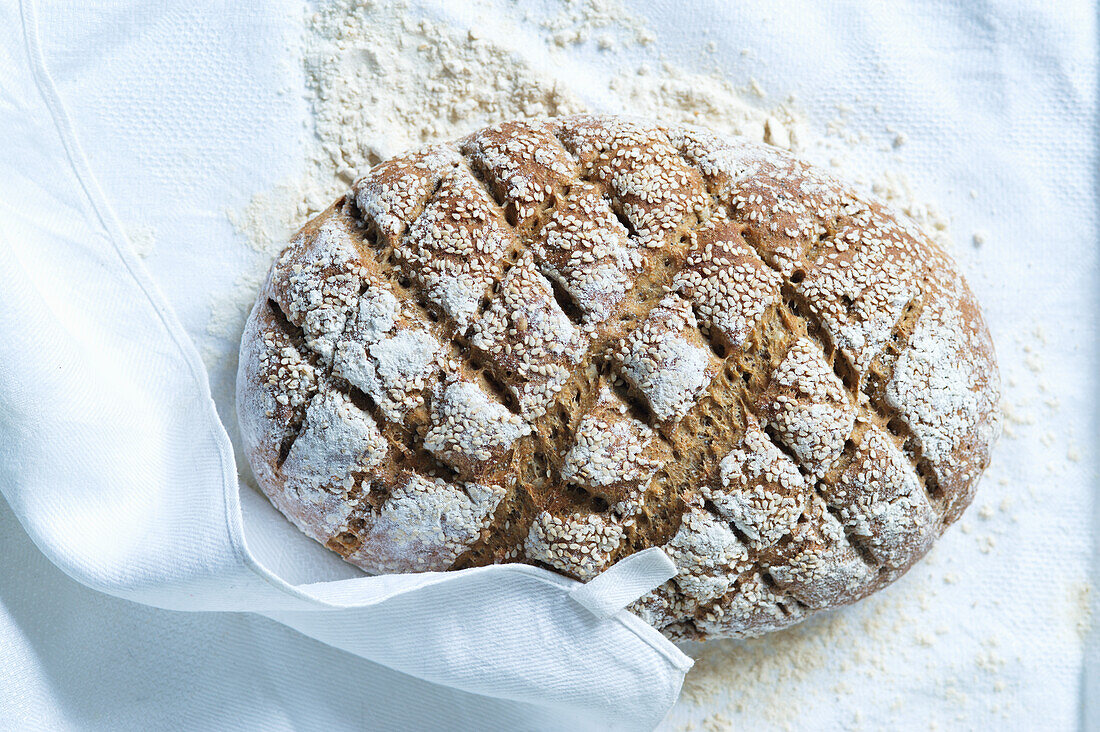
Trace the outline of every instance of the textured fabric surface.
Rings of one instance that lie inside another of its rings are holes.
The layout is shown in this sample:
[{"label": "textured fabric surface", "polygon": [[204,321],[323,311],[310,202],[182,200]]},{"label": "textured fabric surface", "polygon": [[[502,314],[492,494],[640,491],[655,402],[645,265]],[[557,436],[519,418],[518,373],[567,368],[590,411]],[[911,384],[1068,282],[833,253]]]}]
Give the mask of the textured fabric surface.
[{"label": "textured fabric surface", "polygon": [[[673,703],[687,662],[649,629],[621,616],[601,622],[566,594],[577,585],[527,571],[413,578],[363,578],[290,528],[262,498],[237,488],[231,414],[211,400],[207,384],[232,370],[206,370],[195,348],[230,349],[206,333],[210,297],[229,292],[249,255],[224,215],[291,170],[305,109],[297,92],[278,94],[297,72],[284,51],[301,24],[297,3],[175,9],[117,2],[78,8],[25,0],[1,7],[0,75],[0,328],[0,485],[8,505],[0,511],[0,718],[19,728],[92,729],[539,728],[655,724]],[[898,122],[909,135],[899,166],[951,215],[961,264],[988,316],[1011,400],[1058,400],[1057,422],[1017,426],[1028,439],[1002,440],[976,504],[1017,501],[992,553],[961,530],[947,533],[930,559],[928,575],[954,579],[923,608],[913,577],[847,612],[854,633],[892,598],[909,598],[918,628],[950,627],[950,640],[916,666],[891,642],[878,663],[899,672],[870,678],[855,672],[842,644],[807,678],[820,689],[856,688],[847,698],[790,694],[802,726],[894,725],[1071,729],[1096,725],[1097,669],[1085,655],[1088,625],[1070,613],[1069,595],[1093,575],[1097,341],[1096,8],[1089,2],[981,4],[942,0],[877,7],[851,3],[704,3],[688,14],[675,3],[637,3],[672,55],[693,56],[704,28],[731,77],[754,76],[769,90],[795,93],[822,125],[842,102],[852,123]],[[1001,693],[966,654],[997,637]],[[156,253],[141,262],[126,247],[126,233],[143,227],[159,232]],[[1043,328],[1041,389],[1023,347]],[[706,705],[674,708],[668,725],[701,721]],[[606,72],[597,55],[577,56],[577,69],[595,80]],[[1066,434],[1077,435],[1081,456],[1064,462]],[[969,246],[974,230],[986,231],[987,246]],[[751,708],[732,723],[753,723]]]}]

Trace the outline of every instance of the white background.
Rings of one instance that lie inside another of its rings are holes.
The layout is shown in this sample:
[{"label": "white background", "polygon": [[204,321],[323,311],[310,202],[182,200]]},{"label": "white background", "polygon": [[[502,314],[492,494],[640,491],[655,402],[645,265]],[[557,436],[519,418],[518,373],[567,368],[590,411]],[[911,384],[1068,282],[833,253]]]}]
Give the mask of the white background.
[{"label": "white background", "polygon": [[[1098,271],[1096,145],[1097,9],[1089,3],[980,3],[939,1],[925,3],[701,3],[684,12],[680,3],[630,3],[658,34],[656,47],[636,51],[698,64],[704,41],[718,43],[710,60],[738,83],[753,77],[778,100],[793,92],[812,129],[822,133],[843,104],[849,129],[868,133],[867,176],[886,168],[904,170],[921,200],[936,201],[951,221],[956,256],[982,303],[1000,358],[1010,419],[974,506],[910,575],[871,600],[777,638],[705,649],[668,726],[692,723],[809,727],[939,726],[1071,729],[1088,724],[1081,715],[1089,683],[1083,652],[1090,634],[1089,589],[1095,566]],[[103,34],[123,37],[128,15],[102,8],[41,15],[43,53],[100,184],[126,229],[156,240],[145,264],[206,356],[216,391],[235,371],[232,343],[208,334],[211,303],[228,296],[255,256],[225,216],[296,170],[308,113],[296,58],[287,55],[302,22],[298,4],[284,0],[256,10],[226,8],[225,28],[249,27],[199,74],[182,77],[155,56],[131,57],[126,42],[90,59],[81,50]],[[27,709],[27,719],[56,728],[218,728],[244,718],[265,729],[400,728],[429,694],[411,677],[402,698],[372,694],[375,681],[392,673],[251,614],[175,614],[100,595],[61,575],[31,544],[6,506],[0,505],[0,637],[13,640],[0,648],[0,709]],[[185,29],[200,16],[167,9],[159,23],[141,25],[166,51],[219,29]],[[608,69],[594,49],[580,48],[574,59],[592,93]],[[194,115],[161,116],[163,98],[189,94],[204,100]],[[476,727],[477,708],[457,692],[443,720]],[[334,686],[346,689],[346,707],[310,703]],[[908,137],[896,152],[878,153],[876,144],[893,139],[887,125]],[[247,679],[252,693],[226,692],[226,678]],[[718,672],[720,664],[742,664],[754,673]],[[66,23],[65,35],[50,36],[51,23]],[[195,297],[197,282],[209,297]]]}]

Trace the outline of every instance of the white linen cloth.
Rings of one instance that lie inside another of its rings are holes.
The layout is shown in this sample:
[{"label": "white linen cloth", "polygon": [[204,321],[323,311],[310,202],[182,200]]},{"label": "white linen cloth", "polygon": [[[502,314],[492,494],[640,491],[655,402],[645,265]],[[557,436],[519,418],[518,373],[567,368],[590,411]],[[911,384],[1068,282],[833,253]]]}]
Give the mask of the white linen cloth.
[{"label": "white linen cloth", "polygon": [[[524,564],[488,567],[463,572],[350,578],[294,586],[265,566],[245,541],[233,449],[211,401],[205,369],[191,340],[133,252],[91,170],[46,60],[53,27],[68,31],[67,50],[111,15],[95,11],[92,28],[62,10],[57,27],[30,2],[6,8],[2,26],[22,31],[5,48],[5,133],[18,144],[3,146],[3,225],[0,270],[3,274],[0,418],[5,439],[0,455],[0,484],[13,512],[40,550],[64,572],[88,587],[139,603],[176,610],[249,611],[266,615],[325,643],[417,677],[466,692],[515,702],[504,714],[479,713],[462,720],[440,705],[423,710],[435,724],[502,727],[522,708],[526,725],[653,726],[675,700],[690,660],[655,630],[622,608],[676,572],[660,549],[629,557],[588,586]],[[101,43],[124,42],[157,15],[131,9],[121,16],[130,33],[101,37]],[[252,16],[200,18],[228,39],[249,35],[249,28],[232,26]],[[12,718],[33,728],[43,710],[30,706]],[[315,701],[338,706],[348,690],[340,684]],[[191,32],[201,42],[190,62],[206,61],[210,38]],[[405,695],[403,685],[388,681],[392,698]],[[240,718],[234,724],[253,727],[257,719]],[[579,602],[570,596],[575,588],[585,590]]]},{"label": "white linen cloth", "polygon": [[[230,437],[232,414],[217,414],[195,343],[205,343],[210,293],[229,290],[245,256],[223,214],[286,173],[304,108],[294,95],[280,95],[284,46],[300,19],[298,4],[149,6],[121,1],[88,7],[24,0],[0,6],[0,339],[0,487],[9,506],[0,508],[0,728],[57,729],[645,728],[656,724],[675,700],[690,660],[637,619],[620,611],[619,585],[587,587],[532,568],[488,568],[445,575],[363,578],[302,537],[252,491],[239,489]],[[1086,441],[1095,434],[1096,302],[1096,10],[1089,2],[1049,9],[1040,3],[978,8],[945,0],[884,8],[810,3],[704,4],[687,14],[678,3],[637,3],[637,11],[683,47],[707,27],[727,59],[751,44],[765,86],[798,89],[804,108],[825,109],[838,86],[881,102],[889,119],[906,119],[919,146],[906,168],[954,187],[954,198],[977,187],[996,200],[956,211],[957,238],[980,226],[1002,251],[961,254],[1002,353],[1031,318],[1062,325],[1087,312],[1086,321],[1050,332],[1048,377],[1067,406],[1063,421]],[[1048,583],[1087,578],[1091,564],[1093,453],[1064,475],[1045,476],[1042,450],[1000,451],[1001,470],[1059,483],[1060,492],[1022,517],[1015,551],[973,583],[976,592],[1008,591],[1021,614],[973,620],[1023,632],[1014,647],[1035,669],[1012,689],[1026,700],[1012,721],[1018,727],[1087,725],[1096,674],[1082,672],[1082,649],[1047,635],[1050,609],[1026,596]],[[121,221],[158,232],[156,254],[143,262],[133,256]],[[954,532],[940,544],[964,560],[981,557]],[[847,722],[823,709],[804,717],[804,723],[829,728]],[[651,553],[647,575],[656,582],[669,567]],[[577,67],[598,78],[599,64],[581,58]],[[966,610],[947,599],[943,616]]]}]

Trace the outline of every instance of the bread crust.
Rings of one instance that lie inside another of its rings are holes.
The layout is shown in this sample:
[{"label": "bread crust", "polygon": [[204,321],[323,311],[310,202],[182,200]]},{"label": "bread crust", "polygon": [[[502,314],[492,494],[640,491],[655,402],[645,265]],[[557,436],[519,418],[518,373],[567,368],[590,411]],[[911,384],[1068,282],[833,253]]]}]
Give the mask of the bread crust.
[{"label": "bread crust", "polygon": [[378,165],[296,235],[272,268],[243,333],[237,388],[242,438],[260,488],[302,531],[369,572],[437,571],[502,562],[535,563],[586,581],[631,552],[659,545],[677,562],[679,575],[636,602],[631,609],[673,639],[759,635],[868,595],[904,573],[969,503],[998,431],[999,381],[992,342],[972,294],[950,258],[919,229],[883,205],[780,150],[691,128],[609,116],[577,116],[495,125],[454,143],[431,146]]}]

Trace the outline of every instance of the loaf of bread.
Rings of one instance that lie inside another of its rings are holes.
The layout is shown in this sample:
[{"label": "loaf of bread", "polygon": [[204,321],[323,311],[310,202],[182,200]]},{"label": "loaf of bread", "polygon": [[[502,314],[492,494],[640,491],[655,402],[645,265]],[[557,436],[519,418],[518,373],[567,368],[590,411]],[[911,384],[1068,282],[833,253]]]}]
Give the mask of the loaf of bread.
[{"label": "loaf of bread", "polygon": [[615,117],[581,116],[495,125],[454,143],[431,146],[379,164],[298,233],[274,264],[244,332],[237,389],[242,436],[260,488],[302,531],[370,573],[449,570],[503,562],[527,562],[586,581],[628,554],[662,546],[678,566],[678,575],[630,608],[672,639],[757,635],[795,623],[814,612],[860,599],[900,576],[967,507],[998,430],[998,378],[992,343],[973,296],[948,256],[911,222],[784,151],[695,129]]}]

